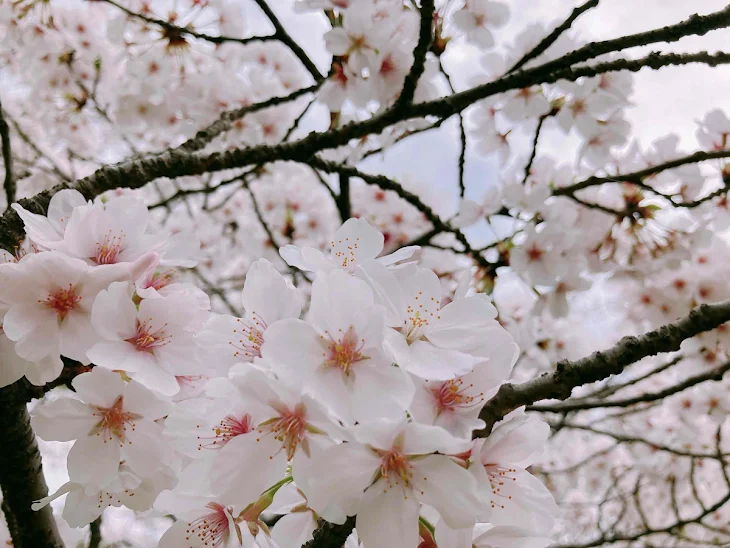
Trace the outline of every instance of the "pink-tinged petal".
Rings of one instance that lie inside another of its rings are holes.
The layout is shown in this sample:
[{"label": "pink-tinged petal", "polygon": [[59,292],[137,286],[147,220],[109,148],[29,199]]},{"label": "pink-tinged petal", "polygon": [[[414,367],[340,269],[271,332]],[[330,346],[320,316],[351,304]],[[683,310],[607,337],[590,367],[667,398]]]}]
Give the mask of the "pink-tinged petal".
[{"label": "pink-tinged petal", "polygon": [[57,328],[58,318],[56,312],[42,304],[36,303],[31,304],[20,304],[12,306],[5,315],[3,321],[3,331],[8,338],[13,341],[18,341],[22,338],[28,335],[32,336],[32,332],[45,326],[45,324],[54,324],[57,332]]},{"label": "pink-tinged petal", "polygon": [[350,392],[350,405],[354,418],[360,422],[382,417],[386,417],[399,419],[403,416],[413,397],[414,391],[413,383],[408,375],[401,369],[386,363],[376,364],[369,362],[364,362],[353,374],[352,388]]},{"label": "pink-tinged petal", "polygon": [[213,491],[222,502],[243,507],[257,500],[261,493],[283,478],[286,471],[286,451],[282,450],[282,444],[271,435],[261,435],[258,431],[232,438],[221,450],[217,457],[212,471],[211,484]]},{"label": "pink-tinged petal", "polygon": [[312,512],[299,512],[285,515],[277,521],[271,532],[272,539],[279,546],[288,546],[297,547],[302,546],[308,542],[313,538],[313,533],[317,526],[317,522]]},{"label": "pink-tinged petal", "polygon": [[109,340],[128,339],[134,337],[136,330],[137,309],[132,297],[134,289],[130,282],[114,282],[107,289],[102,291],[97,295],[92,307],[91,320],[94,327],[101,337]]},{"label": "pink-tinged petal", "polygon": [[405,298],[400,283],[394,274],[384,265],[376,261],[370,261],[356,270],[355,275],[359,278],[364,280],[370,287],[374,294],[376,302],[381,305],[386,309],[386,322],[389,327],[402,327],[405,318],[404,313],[406,311]]},{"label": "pink-tinged petal", "polygon": [[108,341],[95,344],[92,348],[87,351],[87,357],[93,364],[110,370],[137,371],[150,362],[154,363],[154,357],[143,352],[139,352],[134,345],[125,341]]},{"label": "pink-tinged petal", "polygon": [[58,230],[59,234],[63,233],[66,224],[69,220],[74,209],[78,207],[86,206],[87,202],[81,193],[74,189],[63,189],[53,195],[49,203],[47,214],[48,221]]},{"label": "pink-tinged petal", "polygon": [[304,260],[302,251],[299,247],[291,244],[284,246],[279,249],[279,254],[286,263],[302,270],[308,271],[312,271],[312,266]]},{"label": "pink-tinged petal", "polygon": [[127,427],[125,434],[126,440],[121,447],[121,457],[133,471],[143,477],[150,477],[173,455],[162,435],[162,426],[148,420],[135,421],[134,427]]},{"label": "pink-tinged petal", "polygon": [[90,372],[79,375],[73,379],[72,386],[80,398],[86,403],[105,408],[110,408],[122,392],[125,386],[125,384],[119,374],[100,368],[93,368]]},{"label": "pink-tinged petal", "polygon": [[377,262],[385,266],[392,265],[401,261],[406,260],[412,257],[420,248],[419,246],[406,246],[401,248],[390,254],[382,256],[377,258]]},{"label": "pink-tinged petal", "polygon": [[419,540],[418,529],[419,504],[417,499],[412,492],[406,493],[401,489],[397,487],[390,488],[385,480],[380,480],[365,492],[356,520],[356,527],[359,538],[365,547],[381,547],[390,546],[402,548],[417,548]]},{"label": "pink-tinged petal", "polygon": [[441,427],[410,422],[405,426],[404,433],[404,450],[406,454],[419,455],[427,454],[437,452],[445,454],[460,454],[469,450],[472,442],[468,439],[458,438],[454,436]]},{"label": "pink-tinged petal", "polygon": [[26,377],[30,383],[36,386],[42,386],[58,378],[63,370],[63,363],[58,352],[56,352],[37,362],[27,362],[27,367],[25,373]]},{"label": "pink-tinged petal", "polygon": [[477,548],[545,548],[554,543],[554,539],[544,532],[534,532],[520,527],[502,526],[494,526],[487,531],[480,534],[473,539],[474,546]]},{"label": "pink-tinged petal", "polygon": [[[15,351],[19,356],[29,361],[38,362],[46,358],[52,358],[60,353],[59,346],[60,342],[59,327],[56,319],[52,318],[51,320],[36,324],[34,330],[24,335],[21,339],[16,342]],[[12,339],[7,330],[6,332],[7,336]],[[7,317],[13,309],[5,316]]]},{"label": "pink-tinged petal", "polygon": [[[372,292],[364,281],[355,278],[340,270],[335,270],[320,274],[314,282],[312,288],[312,299],[309,314],[309,321],[322,332],[329,332],[330,336],[336,340],[353,325],[357,326],[360,321],[372,308],[374,304]],[[358,333],[359,338],[364,335]]]},{"label": "pink-tinged petal", "polygon": [[524,462],[529,457],[542,451],[550,430],[549,425],[534,416],[524,415],[519,415],[509,420],[503,421],[496,426],[481,448],[481,463],[512,465],[528,465],[532,462]]},{"label": "pink-tinged petal", "polygon": [[18,380],[25,374],[28,362],[17,355],[14,348],[14,343],[8,339],[5,335],[0,332],[0,356],[2,356],[2,361],[0,364],[0,387],[8,386]]},{"label": "pink-tinged petal", "polygon": [[478,296],[455,300],[440,310],[436,319],[429,324],[426,335],[429,341],[438,346],[444,348],[454,349],[467,352],[485,342],[484,335],[485,330],[498,325],[494,319],[496,315],[496,309],[489,300]]},{"label": "pink-tinged petal", "polygon": [[324,34],[325,45],[328,51],[337,56],[346,55],[350,46],[350,39],[346,31],[341,28],[335,28]]},{"label": "pink-tinged petal", "polygon": [[217,315],[211,314],[203,329],[194,336],[198,346],[197,352],[203,362],[208,363],[224,370],[237,363],[251,361],[258,356],[258,340],[251,329],[251,325],[248,321],[229,315]]},{"label": "pink-tinged petal", "polygon": [[380,465],[380,459],[374,452],[357,443],[342,443],[323,449],[313,448],[312,458],[308,466],[298,467],[294,469],[296,483],[307,498],[309,506],[329,520],[338,523],[343,523],[348,515],[358,514],[360,500],[364,491],[370,484]]},{"label": "pink-tinged petal", "polygon": [[35,433],[45,441],[67,441],[79,439],[89,435],[89,433],[100,420],[93,415],[94,410],[84,403],[74,398],[66,397],[39,405],[33,410],[31,424]]},{"label": "pink-tinged petal", "polygon": [[98,496],[87,496],[84,491],[82,485],[75,485],[75,488],[70,491],[66,498],[62,515],[63,519],[72,527],[84,527],[99,517],[104,510],[109,506],[108,502],[103,502],[99,504]]},{"label": "pink-tinged petal", "polygon": [[69,452],[67,464],[70,481],[83,484],[92,484],[102,487],[108,484],[117,476],[121,452],[119,442],[115,439],[109,440],[103,433],[99,432],[79,438]]},{"label": "pink-tinged petal", "polygon": [[355,265],[362,264],[377,257],[383,249],[384,243],[384,236],[380,231],[373,227],[365,219],[350,218],[338,229],[333,237],[331,250],[333,261],[345,269],[352,269]]},{"label": "pink-tinged petal", "polygon": [[12,207],[20,217],[24,224],[25,231],[33,242],[45,248],[50,249],[57,247],[62,242],[63,236],[55,226],[51,223],[47,217],[29,212],[18,204],[12,204]]},{"label": "pink-tinged petal", "polygon": [[467,373],[483,359],[459,351],[440,348],[426,341],[417,341],[410,345],[408,353],[402,361],[399,356],[398,364],[411,374],[430,380],[447,380]]},{"label": "pink-tinged petal", "polygon": [[468,528],[474,525],[480,508],[480,499],[478,495],[476,482],[471,474],[464,468],[456,463],[448,457],[443,455],[432,455],[412,462],[413,470],[412,482],[420,501],[431,506],[438,510],[446,524],[450,527],[456,529]]},{"label": "pink-tinged petal", "polygon": [[450,548],[472,548],[473,527],[469,527],[464,529],[452,529],[442,519],[436,524],[435,531],[435,539],[437,546],[447,546]]},{"label": "pink-tinged petal", "polygon": [[100,338],[90,322],[90,315],[82,311],[74,312],[68,314],[61,323],[60,328],[60,351],[62,355],[86,365],[89,364],[87,353]]},{"label": "pink-tinged petal", "polygon": [[259,259],[253,263],[247,273],[242,296],[243,305],[247,314],[263,320],[267,326],[279,320],[287,318],[298,318],[301,311],[301,300],[298,290],[287,283],[286,279],[278,272],[270,262],[265,259]]},{"label": "pink-tinged petal", "polygon": [[152,420],[156,420],[169,414],[173,406],[172,403],[159,397],[156,393],[135,382],[130,382],[123,387],[124,407],[133,413],[144,416],[145,419]]},{"label": "pink-tinged petal", "polygon": [[262,357],[271,364],[272,368],[280,374],[293,376],[293,382],[307,382],[316,369],[322,365],[326,358],[326,346],[321,337],[313,327],[304,321],[296,319],[286,319],[275,323],[268,327],[265,334],[265,341],[261,349]]},{"label": "pink-tinged petal", "polygon": [[[495,471],[495,475],[490,478],[495,485],[492,489],[491,502],[493,507],[490,518],[490,522],[495,524],[522,527],[535,531],[551,531],[554,519],[559,515],[560,511],[548,489],[536,478],[526,471],[518,468],[504,476]],[[499,483],[494,482],[495,476],[500,479]]]},{"label": "pink-tinged petal", "polygon": [[127,371],[132,379],[138,382],[151,390],[158,392],[166,396],[173,396],[181,390],[175,376],[159,366],[152,356],[146,353],[140,352],[139,362],[140,366],[138,370],[133,372]]}]

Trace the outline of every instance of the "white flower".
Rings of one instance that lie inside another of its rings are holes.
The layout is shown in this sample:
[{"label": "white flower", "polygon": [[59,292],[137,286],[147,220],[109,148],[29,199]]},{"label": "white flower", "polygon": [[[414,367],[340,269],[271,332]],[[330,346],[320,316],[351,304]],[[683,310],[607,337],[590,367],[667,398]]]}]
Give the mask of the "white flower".
[{"label": "white flower", "polygon": [[330,419],[320,405],[310,398],[259,371],[253,370],[233,379],[244,401],[251,403],[252,408],[260,409],[253,418],[255,431],[233,437],[217,453],[212,471],[211,482],[213,492],[221,501],[244,506],[257,500],[262,492],[284,477],[288,462],[292,461],[293,473],[297,474],[298,464],[302,459],[307,460],[313,444],[317,443],[316,437],[323,441],[328,439],[326,434],[339,433],[339,428]]},{"label": "white flower", "polygon": [[336,27],[327,32],[324,36],[325,43],[328,51],[337,56],[347,57],[347,64],[354,72],[359,74],[364,68],[377,69],[378,50],[384,45],[390,33],[389,23],[387,22],[373,20],[375,15],[373,7],[364,2],[358,2],[343,11],[342,18],[343,22],[341,27]]},{"label": "white flower", "polygon": [[137,306],[133,298],[134,287],[128,281],[111,284],[108,289],[99,293],[92,310],[93,325],[102,340],[94,345],[87,353],[89,359],[97,365],[112,370],[122,370],[132,378],[149,388],[170,396],[180,391],[175,377],[200,374],[204,368],[196,358],[195,334],[202,326],[208,314],[207,310],[199,308],[197,298],[178,294],[156,299],[145,299]]},{"label": "white flower", "polygon": [[484,361],[477,364],[472,371],[464,375],[450,380],[430,381],[415,379],[416,391],[409,410],[414,420],[427,424],[432,424],[442,427],[457,437],[470,438],[474,429],[484,428],[484,423],[478,416],[483,404],[495,393],[501,382],[508,378],[519,355],[519,349],[508,332],[500,327],[496,326],[485,334],[486,345],[476,353],[485,355]]},{"label": "white flower", "polygon": [[401,269],[390,271],[374,261],[362,269],[361,274],[373,288],[378,299],[385,307],[387,312],[386,321],[391,328],[386,333],[386,348],[391,354],[395,363],[410,373],[431,380],[447,380],[469,372],[479,362],[484,360],[471,353],[485,341],[490,329],[500,328],[495,320],[496,310],[485,296],[474,296],[455,300],[442,308],[441,303],[443,295],[440,281],[434,272],[411,265]]},{"label": "white flower", "polygon": [[150,478],[162,467],[170,451],[162,437],[162,427],[154,422],[168,413],[170,404],[136,382],[125,383],[118,374],[99,368],[95,368],[90,372],[78,376],[71,382],[78,398],[67,397],[58,399],[38,407],[32,412],[32,425],[36,433],[45,440],[64,441],[77,440],[68,455],[68,472],[72,482],[104,488],[117,478],[120,461],[124,461],[132,471],[142,477]]},{"label": "white flower", "polygon": [[418,526],[419,502],[435,507],[451,527],[464,528],[473,526],[481,504],[472,475],[447,455],[463,452],[470,442],[454,438],[441,428],[402,421],[380,420],[359,425],[351,429],[357,441],[339,444],[325,450],[313,460],[310,475],[304,483],[298,482],[313,509],[328,520],[342,523],[347,515],[357,514],[356,528],[358,536],[365,546],[396,546],[406,548],[416,548],[419,542]]},{"label": "white flower", "polygon": [[358,267],[373,261],[389,266],[409,258],[420,248],[416,246],[404,247],[389,255],[378,257],[384,246],[384,237],[382,233],[370,225],[367,221],[350,217],[335,233],[331,242],[331,252],[328,257],[320,251],[310,247],[300,248],[294,245],[287,245],[280,249],[281,256],[288,264],[304,270],[317,272],[322,271],[326,272],[339,268],[351,273]]},{"label": "white flower", "polygon": [[138,512],[149,511],[161,490],[169,488],[175,479],[170,471],[166,469],[160,471],[150,478],[143,478],[134,473],[126,463],[119,463],[117,476],[113,481],[102,488],[97,487],[92,484],[83,484],[70,481],[60,487],[54,494],[34,502],[31,507],[35,512],[61,496],[68,494],[63,509],[62,518],[72,527],[84,527],[99,517],[108,506],[118,507],[123,506]]},{"label": "white flower", "polygon": [[62,242],[67,224],[75,208],[88,208],[87,202],[81,193],[72,189],[63,189],[52,196],[45,216],[29,212],[19,204],[12,204],[13,208],[23,221],[26,232],[29,238],[38,245],[47,249],[52,249],[58,246]]},{"label": "white flower", "polygon": [[504,26],[509,18],[509,7],[502,3],[489,0],[467,0],[463,8],[453,14],[453,20],[457,27],[466,33],[467,40],[485,49],[493,47],[494,41],[490,28],[499,28]]},{"label": "white flower", "polygon": [[372,292],[366,283],[338,270],[317,277],[313,285],[309,322],[296,319],[283,320],[272,325],[267,332],[267,339],[262,348],[263,358],[280,377],[304,386],[315,399],[324,403],[339,419],[348,424],[377,417],[402,415],[413,394],[412,384],[403,370],[393,366],[382,347],[385,328],[384,309],[375,303]]},{"label": "white flower", "polygon": [[41,384],[56,378],[60,372],[60,355],[65,356],[85,364],[90,363],[85,353],[100,339],[91,323],[91,310],[96,296],[112,282],[136,277],[156,263],[158,258],[156,253],[144,255],[134,263],[92,267],[80,260],[68,257],[59,252],[51,251],[27,256],[17,264],[5,263],[0,265],[0,302],[6,303],[8,309],[3,319],[3,331],[8,338],[15,342],[15,353],[25,360],[38,363],[42,362],[51,368],[34,376],[35,382]]},{"label": "white flower", "polygon": [[250,362],[261,355],[261,347],[265,340],[265,334],[269,327],[279,320],[299,317],[301,310],[301,298],[296,288],[292,287],[267,259],[259,259],[253,263],[247,274],[242,293],[242,302],[245,312],[244,318],[238,318],[228,315],[212,315],[197,337],[201,347],[201,357],[219,367],[229,367],[235,363]]},{"label": "white flower", "polygon": [[479,517],[486,517],[492,524],[515,526],[548,534],[559,511],[552,495],[540,481],[524,469],[532,463],[541,454],[549,432],[549,426],[535,417],[516,410],[497,424],[488,438],[475,440],[471,458],[475,465],[468,468],[475,476],[480,485],[480,493],[487,504],[488,513]]}]

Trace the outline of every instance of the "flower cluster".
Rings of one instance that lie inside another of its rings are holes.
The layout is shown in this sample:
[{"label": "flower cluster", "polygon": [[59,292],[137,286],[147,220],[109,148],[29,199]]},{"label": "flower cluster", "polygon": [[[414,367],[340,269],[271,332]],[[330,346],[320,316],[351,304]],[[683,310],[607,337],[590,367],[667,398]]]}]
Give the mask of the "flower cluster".
[{"label": "flower cluster", "polygon": [[[549,430],[543,422],[518,412],[503,419],[488,438],[472,441],[472,432],[485,426],[478,414],[486,400],[509,375],[518,355],[518,346],[496,320],[496,310],[486,296],[461,290],[447,300],[438,277],[412,260],[416,247],[381,256],[385,237],[364,220],[350,218],[332,237],[329,252],[289,245],[280,250],[284,260],[314,277],[309,302],[264,258],[250,267],[242,293],[243,317],[209,313],[209,300],[195,286],[179,282],[162,266],[195,264],[176,239],[148,228],[144,208],[128,195],[88,204],[75,190],[56,193],[45,217],[17,207],[35,251],[1,265],[4,343],[18,358],[3,369],[5,385],[23,375],[41,385],[59,376],[62,356],[89,366],[71,382],[74,394],[62,394],[35,407],[31,423],[41,439],[75,442],[68,456],[69,482],[35,508],[68,493],[63,516],[71,526],[84,526],[110,505],[174,514],[180,518],[161,539],[160,546],[298,546],[311,539],[319,517],[338,524],[356,515],[356,541],[367,547],[394,545],[416,548],[421,542],[507,547],[515,536],[546,545],[556,507],[547,489],[525,469],[542,451]],[[284,514],[271,531],[262,519],[263,512]]]}]

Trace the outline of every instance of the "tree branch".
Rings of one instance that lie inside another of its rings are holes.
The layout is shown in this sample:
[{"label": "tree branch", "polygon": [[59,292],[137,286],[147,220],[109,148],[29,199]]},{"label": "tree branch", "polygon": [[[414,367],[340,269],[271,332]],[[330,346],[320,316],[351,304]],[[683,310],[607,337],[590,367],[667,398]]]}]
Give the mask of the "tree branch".
[{"label": "tree branch", "polygon": [[644,394],[634,397],[617,400],[608,400],[572,402],[568,402],[560,404],[546,405],[536,405],[528,406],[526,410],[533,411],[564,413],[566,412],[597,408],[620,407],[626,407],[637,404],[651,402],[663,399],[667,397],[685,390],[703,382],[712,380],[717,381],[722,380],[723,376],[730,368],[730,362],[701,374],[690,377],[681,382],[656,392]]},{"label": "tree branch", "polygon": [[287,46],[309,72],[316,82],[322,82],[325,78],[318,69],[306,53],[301,47],[287,32],[276,15],[265,0],[255,0],[256,4],[264,13],[274,27],[275,31],[274,37]]},{"label": "tree branch", "polygon": [[321,520],[318,527],[314,532],[314,536],[312,540],[303,545],[302,548],[341,548],[351,533],[355,526],[355,517],[350,517],[341,525],[334,524]]},{"label": "tree branch", "polygon": [[1,102],[0,104],[0,139],[2,147],[2,156],[4,164],[5,175],[4,182],[4,189],[6,197],[7,209],[15,201],[16,191],[16,187],[13,170],[13,163],[9,127],[4,117]]},{"label": "tree branch", "polygon": [[692,310],[689,315],[675,322],[638,336],[628,336],[621,339],[616,345],[604,351],[599,351],[577,361],[563,360],[557,363],[555,372],[543,374],[539,377],[518,385],[508,383],[501,386],[496,395],[485,404],[479,416],[487,425],[485,429],[475,433],[476,438],[489,435],[494,424],[510,412],[522,406],[546,399],[568,399],[574,387],[598,381],[621,372],[623,368],[645,357],[678,350],[683,341],[703,332],[711,330],[730,320],[730,300],[712,305],[704,304]]},{"label": "tree branch", "polygon": [[225,36],[214,36],[196,32],[190,28],[177,26],[167,21],[132,11],[113,0],[102,0],[122,11],[129,16],[143,21],[147,23],[156,25],[179,36],[186,35],[216,44],[220,44],[228,42],[235,42],[243,45],[258,41],[267,41],[278,40],[279,38],[276,34],[270,35],[240,38]]},{"label": "tree branch", "polygon": [[41,458],[35,436],[30,425],[30,418],[26,407],[25,396],[21,382],[17,382],[0,390],[0,437],[3,441],[0,451],[0,485],[3,495],[3,505],[15,548],[64,548],[62,543],[50,505],[38,511],[31,510],[31,502],[47,497],[48,491],[42,471]]},{"label": "tree branch", "polygon": [[563,33],[569,29],[577,18],[585,12],[597,6],[600,0],[589,0],[582,5],[574,8],[568,18],[561,24],[557,27],[536,46],[516,62],[507,72],[507,74],[514,72],[520,69],[528,62],[538,57],[548,49]]},{"label": "tree branch", "polygon": [[400,94],[393,108],[399,108],[409,104],[412,102],[418,82],[424,70],[426,57],[431,45],[433,35],[432,28],[433,24],[434,0],[421,0],[420,17],[419,36],[417,44],[413,52],[413,63],[409,72],[406,77]]},{"label": "tree branch", "polygon": [[720,150],[718,151],[698,151],[692,154],[663,163],[652,166],[642,170],[626,174],[620,174],[613,176],[599,177],[593,176],[569,186],[556,188],[553,191],[553,195],[570,195],[577,191],[582,189],[607,183],[613,183],[628,182],[642,186],[652,192],[658,192],[650,186],[643,183],[644,179],[661,172],[689,164],[697,163],[715,159],[730,158],[730,150]]}]

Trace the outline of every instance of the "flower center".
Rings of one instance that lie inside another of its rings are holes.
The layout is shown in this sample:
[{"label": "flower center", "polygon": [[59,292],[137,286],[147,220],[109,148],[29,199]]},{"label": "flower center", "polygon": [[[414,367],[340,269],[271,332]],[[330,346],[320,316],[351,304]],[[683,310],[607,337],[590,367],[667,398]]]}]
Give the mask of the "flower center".
[{"label": "flower center", "polygon": [[405,486],[409,486],[413,474],[412,470],[412,466],[409,462],[407,457],[400,449],[393,449],[389,451],[375,450],[380,457],[380,475],[391,485],[398,485],[402,481]]},{"label": "flower center", "polygon": [[452,412],[459,408],[466,409],[480,405],[484,400],[484,396],[483,392],[476,396],[470,396],[465,392],[473,387],[473,384],[465,385],[463,379],[459,378],[444,382],[429,389],[436,401],[436,405],[438,410],[438,414],[445,412]]},{"label": "flower center", "polygon": [[[323,353],[325,367],[333,367],[341,369],[345,374],[349,374],[352,367],[355,363],[368,359],[361,352],[364,345],[364,339],[357,339],[353,326],[350,326],[345,333],[340,336],[339,340],[335,340],[326,330],[325,332],[330,340],[327,351]],[[324,335],[320,337],[324,340]]]},{"label": "flower center", "polygon": [[303,404],[299,404],[292,410],[287,407],[281,408],[279,416],[266,421],[259,425],[258,430],[262,433],[269,433],[273,434],[275,438],[282,442],[282,449],[286,449],[288,460],[292,459],[296,450],[299,445],[303,441],[308,428],[305,417],[306,415],[306,410]]},{"label": "flower center", "polygon": [[213,440],[204,444],[199,444],[198,451],[203,448],[212,449],[219,449],[226,445],[230,440],[237,436],[249,433],[253,430],[252,420],[250,414],[245,414],[239,419],[233,416],[229,415],[220,421],[219,424],[212,428],[215,437],[208,437],[198,436],[198,440]]},{"label": "flower center", "polygon": [[196,544],[190,544],[191,548],[195,546],[201,546],[217,548],[225,543],[229,537],[229,522],[227,512],[232,511],[217,503],[210,502],[205,506],[211,510],[211,512],[189,523],[186,532],[186,538],[189,542],[193,536],[198,538]]},{"label": "flower center", "polygon": [[96,253],[92,259],[98,264],[113,264],[117,263],[120,254],[124,243],[125,235],[123,230],[118,237],[110,232],[104,236],[103,240],[96,242]]},{"label": "flower center", "polygon": [[253,312],[250,319],[236,319],[240,327],[233,330],[234,334],[238,337],[238,341],[230,341],[229,344],[235,349],[234,353],[234,357],[244,359],[249,361],[256,357],[261,357],[261,347],[264,342],[263,334],[267,327],[267,323],[254,312]]},{"label": "flower center", "polygon": [[403,331],[409,345],[425,336],[425,332],[431,320],[440,318],[437,314],[440,309],[440,303],[436,301],[435,297],[425,298],[420,290],[414,297],[414,301],[407,306],[407,318],[404,323]]},{"label": "flower center", "polygon": [[49,293],[48,298],[44,301],[38,301],[43,303],[49,308],[55,311],[60,319],[63,319],[70,311],[75,309],[78,307],[81,300],[81,296],[77,295],[75,287],[70,284],[64,289],[59,289],[52,293]]},{"label": "flower center", "polygon": [[165,329],[166,323],[160,329],[153,331],[150,324],[151,319],[141,322],[137,320],[136,334],[132,338],[125,340],[135,346],[138,351],[152,353],[155,349],[167,344],[171,338],[171,335],[167,335]]},{"label": "flower center", "polygon": [[134,421],[143,417],[125,410],[124,411],[123,400],[123,396],[119,395],[110,408],[104,408],[96,406],[92,406],[96,411],[92,414],[100,419],[96,426],[92,430],[90,434],[104,435],[104,443],[115,438],[121,443],[126,442],[126,436],[127,426],[134,432],[136,425]]}]

